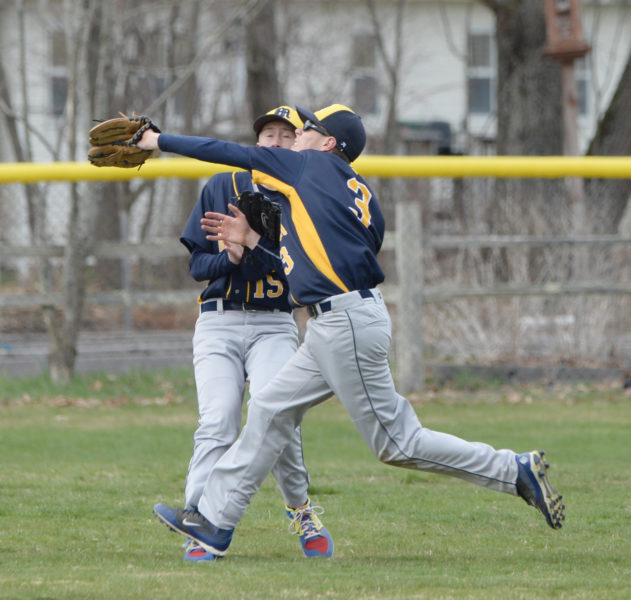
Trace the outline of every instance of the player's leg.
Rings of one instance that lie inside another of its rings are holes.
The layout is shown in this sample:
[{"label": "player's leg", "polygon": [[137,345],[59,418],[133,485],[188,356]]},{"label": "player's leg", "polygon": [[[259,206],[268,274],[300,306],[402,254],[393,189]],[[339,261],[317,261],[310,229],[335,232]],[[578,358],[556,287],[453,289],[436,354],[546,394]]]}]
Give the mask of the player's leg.
[{"label": "player's leg", "polygon": [[309,348],[321,367],[324,376],[330,381],[335,393],[344,405],[363,438],[380,460],[393,465],[447,474],[498,490],[514,494],[517,469],[514,452],[507,450],[497,450],[486,444],[469,442],[448,434],[432,431],[422,426],[409,402],[396,392],[387,359],[390,340],[390,318],[383,303],[366,302],[349,310],[326,314],[317,318],[313,324]]},{"label": "player's leg", "polygon": [[[291,519],[290,532],[298,535],[303,552],[308,557],[329,557],[333,555],[334,544],[331,536],[319,516],[324,512],[321,507],[313,505],[308,495],[309,478],[303,455],[301,429],[299,424],[294,431],[290,441],[281,454],[272,471],[285,501],[286,514]],[[246,353],[246,369],[250,383],[250,393],[255,396],[294,354],[298,344],[298,333],[293,317],[284,313],[260,313],[251,316],[251,328],[248,334],[249,342]]]},{"label": "player's leg", "polygon": [[555,529],[561,528],[564,517],[564,507],[561,496],[550,484],[547,474],[548,465],[544,461],[541,453],[536,451],[518,455],[511,450],[498,450],[481,442],[469,442],[455,436],[423,428],[409,402],[396,392],[387,361],[387,354],[390,341],[390,320],[386,308],[380,303],[366,302],[357,308],[317,318],[311,330],[310,351],[320,365],[323,373],[348,411],[361,435],[379,459],[389,464],[450,475],[495,490],[520,496],[544,515],[549,526]]},{"label": "player's leg", "polygon": [[249,404],[247,422],[236,442],[215,464],[208,477],[204,491],[198,503],[198,510],[183,510],[160,504],[154,506],[154,514],[172,530],[191,538],[211,555],[223,555],[227,551],[234,529],[242,517],[252,497],[271,470],[289,441],[295,429],[301,422],[307,408],[324,400],[331,395],[330,389],[310,355],[303,344],[281,370]]},{"label": "player's leg", "polygon": [[241,427],[242,401],[244,388],[243,345],[243,313],[234,312],[219,314],[215,312],[205,312],[200,315],[197,321],[193,341],[195,377],[199,409],[198,426],[193,436],[194,445],[185,487],[186,507],[196,507],[211,469],[215,463],[237,439]]},{"label": "player's leg", "polygon": [[224,529],[234,528],[242,517],[253,495],[274,466],[300,423],[307,409],[329,397],[331,392],[317,365],[313,360],[304,343],[261,392],[251,398],[248,408],[247,421],[238,440],[214,467],[199,503],[200,512],[217,527]]},{"label": "player's leg", "polygon": [[[285,313],[258,313],[253,316],[248,334],[248,343],[246,353],[246,369],[248,376],[251,396],[257,395],[295,353],[298,347],[298,331],[292,316]],[[281,455],[272,472],[277,480],[279,487],[288,506],[299,506],[307,502],[308,474],[303,458],[300,425],[293,434],[289,443]]]}]

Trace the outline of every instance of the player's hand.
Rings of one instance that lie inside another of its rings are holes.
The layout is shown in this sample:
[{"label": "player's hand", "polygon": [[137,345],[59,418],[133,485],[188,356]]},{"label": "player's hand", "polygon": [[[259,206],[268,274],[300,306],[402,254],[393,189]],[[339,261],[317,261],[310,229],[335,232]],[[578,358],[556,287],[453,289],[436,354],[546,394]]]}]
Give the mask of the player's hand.
[{"label": "player's hand", "polygon": [[138,142],[136,142],[136,146],[144,150],[155,150],[159,149],[158,143],[158,139],[160,134],[150,129],[149,129],[144,132],[142,136]]},{"label": "player's hand", "polygon": [[225,249],[227,253],[229,259],[231,263],[236,264],[240,264],[243,256],[244,248],[242,245],[230,243],[231,242],[224,242]]},{"label": "player's hand", "polygon": [[204,218],[201,219],[201,228],[209,234],[205,237],[211,241],[221,241],[248,247],[252,249],[257,245],[261,236],[250,227],[244,214],[234,205],[228,203],[228,208],[235,215],[232,216],[214,212],[206,212]]}]

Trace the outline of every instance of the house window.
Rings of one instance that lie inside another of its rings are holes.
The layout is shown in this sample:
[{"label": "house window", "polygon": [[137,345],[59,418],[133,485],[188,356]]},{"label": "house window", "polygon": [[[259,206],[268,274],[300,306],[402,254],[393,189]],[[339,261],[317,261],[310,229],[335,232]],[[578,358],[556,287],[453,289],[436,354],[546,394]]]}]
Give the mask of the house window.
[{"label": "house window", "polygon": [[589,86],[590,76],[589,66],[586,57],[574,61],[574,65],[578,99],[577,97],[579,115],[584,117],[588,115],[589,105]]},{"label": "house window", "polygon": [[354,78],[352,84],[354,108],[361,114],[373,114],[378,112],[378,86],[376,74],[377,52],[376,38],[372,35],[366,34],[358,34],[353,37],[352,48],[352,54]]},{"label": "house window", "polygon": [[68,78],[64,75],[53,75],[51,78],[52,113],[56,116],[61,116],[64,111],[67,99],[68,91]]},{"label": "house window", "polygon": [[376,65],[376,40],[375,36],[368,34],[359,34],[354,36],[353,41],[353,63],[355,67],[362,68],[374,69]]},{"label": "house window", "polygon": [[374,76],[366,75],[364,76],[354,77],[353,86],[354,106],[357,112],[361,114],[372,114],[377,112],[377,82]]},{"label": "house window", "polygon": [[497,66],[495,40],[490,34],[473,34],[469,34],[467,74],[468,84],[468,112],[475,114],[487,114],[495,111],[496,74]]},{"label": "house window", "polygon": [[64,112],[68,94],[67,53],[66,39],[63,31],[53,31],[50,40],[51,46],[51,50],[50,54],[51,58],[50,85],[51,99],[51,107],[52,113],[56,116],[61,116]]}]

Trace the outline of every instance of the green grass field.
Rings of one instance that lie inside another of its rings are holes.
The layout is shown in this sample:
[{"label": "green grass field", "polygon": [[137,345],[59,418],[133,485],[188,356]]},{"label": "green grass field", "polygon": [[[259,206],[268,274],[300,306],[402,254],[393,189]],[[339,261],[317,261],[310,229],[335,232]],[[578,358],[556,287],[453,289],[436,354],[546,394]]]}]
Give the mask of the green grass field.
[{"label": "green grass field", "polygon": [[332,560],[303,559],[298,538],[289,535],[281,497],[272,478],[266,481],[237,530],[227,558],[213,563],[195,564],[183,562],[182,538],[170,532],[151,515],[156,501],[180,505],[197,412],[191,371],[181,371],[81,377],[68,388],[53,391],[45,378],[25,380],[0,379],[0,599],[269,599],[536,598],[599,599],[628,598],[631,581],[631,470],[630,451],[631,397],[616,387],[577,386],[559,388],[464,385],[427,392],[416,406],[424,426],[519,451],[541,448],[547,451],[553,484],[565,495],[567,521],[560,532],[549,529],[541,515],[518,498],[485,490],[459,480],[388,467],[375,461],[335,399],[309,412],[303,426],[305,453],[312,479],[312,499],[326,509],[324,520],[335,539],[336,551]]}]

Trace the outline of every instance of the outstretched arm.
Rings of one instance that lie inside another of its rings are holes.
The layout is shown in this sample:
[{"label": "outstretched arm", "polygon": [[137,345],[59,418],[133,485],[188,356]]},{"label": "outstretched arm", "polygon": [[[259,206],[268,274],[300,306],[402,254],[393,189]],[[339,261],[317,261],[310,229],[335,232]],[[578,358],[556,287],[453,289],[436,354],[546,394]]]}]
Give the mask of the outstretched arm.
[{"label": "outstretched arm", "polygon": [[174,135],[147,130],[136,144],[140,149],[157,149],[204,161],[238,167],[245,169],[251,169],[250,152],[253,148],[235,143],[204,137]]}]

